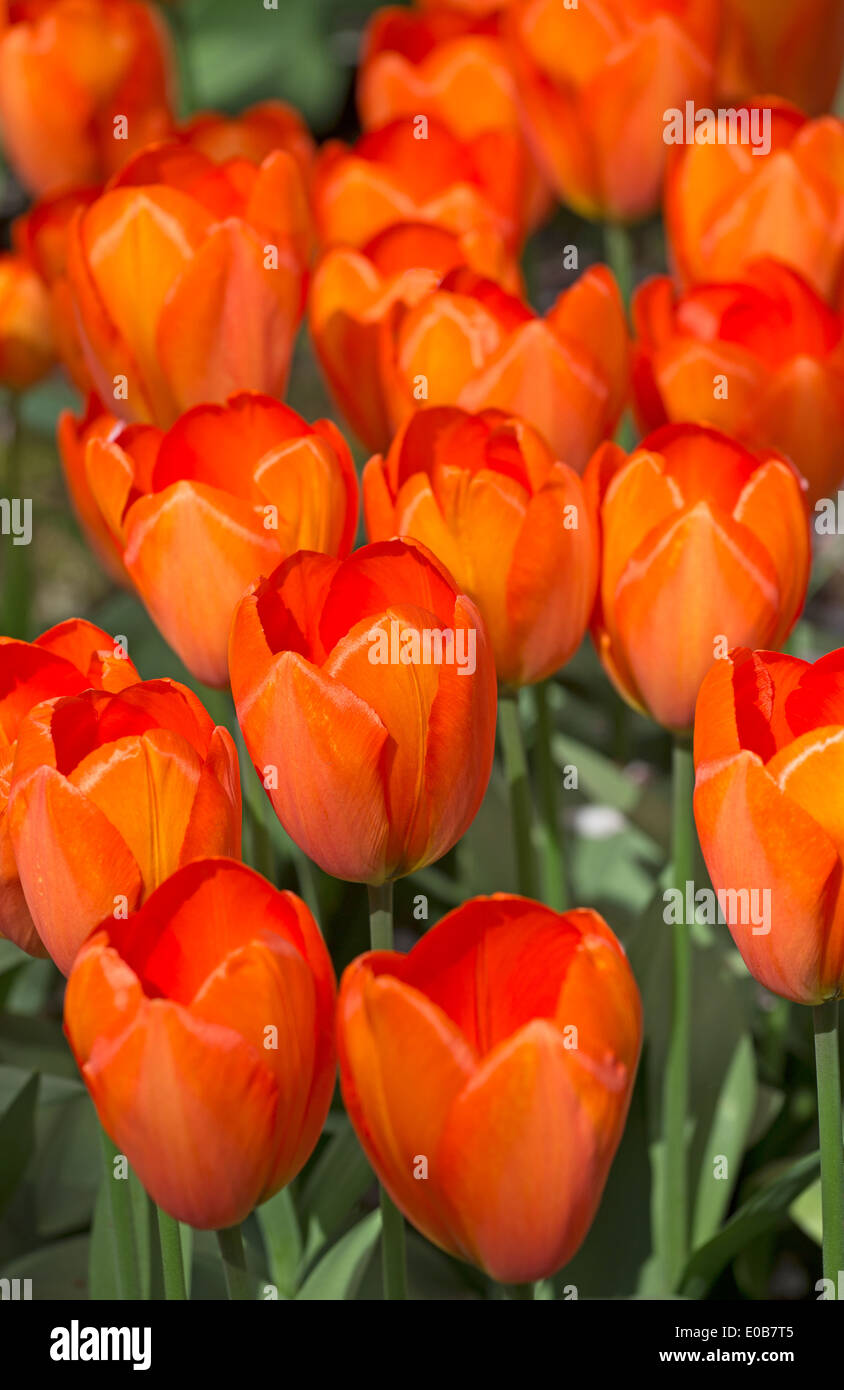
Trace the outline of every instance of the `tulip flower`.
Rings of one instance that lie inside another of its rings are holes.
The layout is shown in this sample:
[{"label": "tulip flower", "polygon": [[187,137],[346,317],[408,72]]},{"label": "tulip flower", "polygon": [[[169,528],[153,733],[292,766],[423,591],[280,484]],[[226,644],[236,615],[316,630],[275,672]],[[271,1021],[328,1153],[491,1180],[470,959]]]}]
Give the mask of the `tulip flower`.
[{"label": "tulip flower", "polygon": [[399,118],[414,119],[420,112],[442,123],[473,152],[489,197],[495,199],[501,186],[502,169],[509,171],[513,202],[505,211],[520,237],[548,211],[548,192],[525,142],[514,79],[507,50],[495,19],[467,17],[447,8],[421,14],[391,5],[376,11],[365,34],[357,81],[358,108],[364,130],[376,130]]},{"label": "tulip flower", "polygon": [[360,249],[339,245],[324,252],[314,271],[309,297],[309,325],[311,337],[331,391],[352,428],[370,450],[387,449],[394,432],[381,379],[380,361],[383,342],[388,342],[390,318],[404,306],[412,306],[434,289],[448,272],[464,265],[516,293],[522,287],[518,271],[495,232],[474,229],[460,235],[435,226],[409,222],[388,228]]},{"label": "tulip flower", "polygon": [[412,305],[395,311],[388,325],[390,340],[381,350],[382,383],[393,426],[396,430],[419,404],[455,405],[472,412],[494,409],[522,417],[544,436],[555,457],[581,473],[597,445],[613,433],[628,397],[628,337],[622,301],[613,275],[602,265],[587,269],[570,289],[563,291],[543,319],[524,303],[466,268],[447,273],[437,288]]},{"label": "tulip flower", "polygon": [[150,148],[129,162],[102,195],[73,221],[68,242],[68,276],[87,368],[101,401],[124,419],[169,427],[183,411],[207,401],[221,402],[235,390],[254,389],[282,395],[303,304],[304,257],[309,232],[301,178],[293,156],[279,149],[258,166],[239,158],[220,164],[177,141]]},{"label": "tulip flower", "polygon": [[119,584],[130,587],[131,581],[123,564],[122,547],[114,537],[90,488],[86,470],[86,454],[88,442],[95,437],[106,442],[120,434],[125,427],[121,420],[105,411],[95,394],[88,397],[84,414],[77,418],[70,410],[62,411],[57,424],[57,443],[66,486],[75,514],[88,543],[109,576]]},{"label": "tulip flower", "polygon": [[430,1241],[502,1281],[520,1283],[548,1277],[574,1256],[593,1220],[625,1122],[641,1044],[641,1006],[637,987],[623,949],[603,919],[590,909],[558,913],[529,899],[500,894],[466,902],[429,930],[407,955],[375,950],[350,964],[341,982],[337,1016],[341,1085],[346,1108],[368,1158],[396,1205]]},{"label": "tulip flower", "polygon": [[30,643],[0,637],[0,936],[11,940],[30,955],[47,955],[31,918],[19,880],[8,825],[8,796],[19,726],[29,711],[45,699],[78,694],[92,688],[116,693],[141,679],[121,644],[103,630],[84,620],[70,619],[50,629]]},{"label": "tulip flower", "polygon": [[824,1277],[835,1291],[844,1255],[844,1231],[839,1220],[844,1180],[841,1140],[841,1095],[839,1073],[838,1000],[844,989],[844,880],[839,810],[844,741],[844,650],[834,651],[813,664],[773,652],[737,649],[713,667],[701,688],[696,712],[694,754],[697,775],[694,806],[701,847],[728,928],[750,972],[762,985],[786,999],[813,1006],[820,1139]]},{"label": "tulip flower", "polygon": [[500,682],[518,686],[543,680],[571,657],[585,633],[595,596],[598,568],[598,540],[596,523],[577,473],[556,458],[540,436],[521,420],[491,410],[474,416],[454,407],[430,407],[413,414],[398,433],[386,457],[371,458],[362,477],[368,535],[375,542],[398,534],[421,542],[445,564],[460,588],[477,603],[486,624]]},{"label": "tulip flower", "polygon": [[98,197],[98,188],[79,188],[43,199],[14,223],[13,230],[15,245],[34,267],[46,287],[49,303],[56,352],[76,387],[85,394],[91,390],[90,376],[85,365],[67,274],[67,249],[70,226],[77,210],[87,208]]},{"label": "tulip flower", "polygon": [[310,178],[315,152],[314,142],[303,119],[294,108],[279,100],[269,100],[254,105],[232,118],[213,112],[197,113],[179,127],[174,137],[221,165],[232,159],[245,159],[259,166],[270,154],[283,149],[292,156],[304,180]]},{"label": "tulip flower", "polygon": [[722,32],[717,71],[718,88],[724,100],[732,102],[751,98],[759,92],[771,92],[796,103],[811,115],[819,115],[830,109],[834,99],[844,56],[844,12],[838,0],[802,0],[798,6],[791,0],[769,0],[762,6],[758,0],[723,0]]},{"label": "tulip flower", "polygon": [[603,446],[591,460],[585,479],[588,493],[597,500],[602,531],[602,568],[592,626],[594,642],[606,671],[624,699],[675,733],[691,729],[699,686],[714,660],[736,645],[782,645],[799,615],[805,598],[811,558],[805,485],[789,462],[768,450],[755,454],[712,428],[686,424],[667,426],[648,436],[628,458],[614,443]]},{"label": "tulip flower", "polygon": [[0,18],[0,116],[6,153],[20,180],[36,195],[50,194],[71,186],[104,182],[129,156],[148,143],[162,138],[172,126],[174,60],[166,26],[151,5],[121,0],[11,0],[5,23]]},{"label": "tulip flower", "polygon": [[[832,652],[813,664],[774,652],[738,648],[714,664],[701,688],[696,711],[694,753],[696,770],[695,815],[701,845],[715,890],[734,890],[745,898],[749,911],[741,913],[741,897],[726,916],[729,928],[748,969],[768,990],[796,1002],[814,1006],[839,996],[844,988],[844,907],[841,842],[836,820],[844,741],[844,649]],[[771,909],[768,922],[762,920],[765,893]]]},{"label": "tulip flower", "polygon": [[25,390],[46,374],[54,364],[56,352],[48,294],[35,269],[25,257],[14,254],[0,254],[0,386],[17,390]]},{"label": "tulip flower", "polygon": [[455,844],[476,815],[488,782],[493,757],[496,693],[493,657],[480,614],[424,548],[409,542],[393,541],[364,547],[344,561],[303,551],[293,555],[239,603],[231,630],[230,657],[232,692],[247,747],[282,824],[298,845],[330,875],[377,886],[437,860]]},{"label": "tulip flower", "polygon": [[335,1081],[333,1025],[335,982],[330,958],[310,911],[292,892],[281,892],[242,863],[207,857],[179,869],[124,921],[106,917],[81,948],[68,981],[64,1012],[65,1032],[104,1127],[156,1203],[171,1216],[201,1230],[233,1226],[292,1179],[313,1152],[328,1111]]},{"label": "tulip flower", "polygon": [[687,100],[706,106],[713,88],[719,11],[709,0],[582,0],[574,7],[562,0],[515,0],[505,9],[505,31],[530,132],[547,176],[561,198],[583,216],[624,222],[639,219],[658,210],[668,149],[664,139],[666,112],[684,107]]},{"label": "tulip flower", "polygon": [[710,423],[754,449],[773,448],[789,457],[809,483],[810,502],[833,491],[844,474],[844,317],[833,312],[800,275],[774,260],[752,262],[741,281],[700,285],[678,295],[668,277],[655,277],[640,287],[633,299],[633,317],[638,339],[634,353],[633,380],[637,411],[645,432],[669,421],[693,420]]},{"label": "tulip flower", "polygon": [[421,112],[418,117],[402,117],[362,136],[352,148],[336,140],[326,142],[316,161],[312,192],[318,238],[323,247],[341,243],[360,248],[387,227],[404,222],[419,222],[442,227],[459,235],[472,230],[499,234],[513,251],[518,248],[519,230],[511,211],[517,203],[520,168],[504,137],[495,137],[492,164],[484,142],[464,142],[440,121]]},{"label": "tulip flower", "polygon": [[[699,143],[674,147],[666,178],[665,195],[666,228],[674,263],[682,283],[740,278],[742,270],[758,257],[769,256],[785,262],[805,277],[821,296],[836,304],[844,277],[844,122],[830,117],[811,121],[796,108],[771,97],[741,107],[749,121],[756,120],[763,139],[766,111],[770,113],[770,150],[744,143]],[[698,132],[714,137],[713,121],[707,121]]]},{"label": "tulip flower", "polygon": [[8,826],[22,889],[38,935],[59,968],[67,974],[83,938],[109,914],[126,915],[140,905],[177,867],[210,854],[240,856],[241,808],[238,759],[228,730],[215,725],[191,690],[169,679],[135,683],[114,694],[95,689],[48,699],[35,706],[20,723],[9,791]]},{"label": "tulip flower", "polygon": [[167,640],[197,679],[218,688],[228,685],[227,649],[233,611],[246,590],[286,556],[302,548],[346,556],[351,548],[357,524],[358,486],[351,453],[332,422],[320,419],[312,426],[282,403],[250,391],[231,396],[225,405],[204,405],[187,412],[167,433],[150,426],[130,426],[108,433],[99,420],[88,426],[83,464],[86,495],[99,509],[130,580]]}]

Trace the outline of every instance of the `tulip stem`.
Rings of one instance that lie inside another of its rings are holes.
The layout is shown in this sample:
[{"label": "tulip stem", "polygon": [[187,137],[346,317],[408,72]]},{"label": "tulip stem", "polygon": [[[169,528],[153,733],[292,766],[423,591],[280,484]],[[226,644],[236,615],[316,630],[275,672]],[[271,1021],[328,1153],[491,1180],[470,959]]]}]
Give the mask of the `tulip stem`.
[{"label": "tulip stem", "polygon": [[246,1261],[242,1232],[239,1224],[228,1228],[220,1229],[216,1232],[224,1271],[229,1300],[248,1301],[252,1299],[252,1295]]},{"label": "tulip stem", "polygon": [[[17,544],[23,537],[9,534],[4,537],[4,556],[0,631],[4,636],[25,639],[27,635],[30,593],[28,578],[28,543]],[[10,392],[7,412],[7,430],[3,494],[12,510],[17,500],[22,518],[24,502],[21,495],[23,490],[20,415],[20,401],[16,392]],[[14,521],[17,515],[13,509],[12,516]]]},{"label": "tulip stem", "polygon": [[557,778],[552,751],[553,721],[548,697],[551,681],[544,681],[534,686],[536,721],[536,767],[541,811],[540,822],[544,899],[548,906],[558,911],[565,911],[568,906],[568,894],[562,832],[559,821],[556,790]]},{"label": "tulip stem", "polygon": [[[663,1085],[663,1160],[662,1263],[667,1289],[671,1292],[676,1286],[687,1260],[689,1214],[686,1139],[689,1096],[690,1032],[692,969],[690,924],[680,921],[672,925],[673,988],[670,1030]],[[693,811],[694,770],[691,745],[678,739],[673,747],[672,832],[672,883],[685,895],[685,884],[693,879],[695,833]]]},{"label": "tulip stem", "polygon": [[[380,1191],[380,1204],[382,1223],[381,1241],[383,1290],[385,1300],[398,1301],[407,1299],[406,1259],[404,1222],[402,1214],[392,1201],[382,1185]],[[389,882],[377,886],[369,885],[370,941],[373,950],[392,950],[394,945],[393,910],[393,884]]]},{"label": "tulip stem", "polygon": [[502,688],[499,693],[498,726],[504,771],[509,790],[511,809],[511,825],[515,847],[519,893],[530,898],[537,898],[537,877],[532,837],[533,807],[519,713],[517,689]]},{"label": "tulip stem", "polygon": [[124,1158],[103,1129],[102,1140],[105,1179],[111,1215],[116,1257],[118,1284],[121,1300],[139,1300],[142,1296],[139,1258],[136,1238],[131,1187],[128,1172],[125,1177],[118,1177],[115,1173],[114,1161],[118,1156]]},{"label": "tulip stem", "polygon": [[625,224],[609,221],[604,223],[604,244],[606,259],[616,279],[628,316],[634,281],[634,266],[633,243],[629,228]]},{"label": "tulip stem", "polygon": [[823,1276],[832,1282],[832,1299],[839,1298],[839,1280],[844,1278],[844,1157],[842,1130],[838,1021],[838,1000],[830,1000],[813,1009],[821,1164],[821,1187],[823,1246]]},{"label": "tulip stem", "polygon": [[187,1300],[187,1294],[181,1242],[180,1223],[157,1206],[158,1227],[162,1261],[165,1296],[168,1301]]}]

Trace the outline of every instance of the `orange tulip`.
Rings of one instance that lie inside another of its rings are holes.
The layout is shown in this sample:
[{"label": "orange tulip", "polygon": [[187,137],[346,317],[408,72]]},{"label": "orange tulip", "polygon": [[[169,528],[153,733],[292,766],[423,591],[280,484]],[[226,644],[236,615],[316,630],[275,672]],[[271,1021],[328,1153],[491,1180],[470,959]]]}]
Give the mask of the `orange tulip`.
[{"label": "orange tulip", "polygon": [[31,955],[46,955],[24,898],[14,857],[7,816],[10,784],[20,724],[29,711],[46,699],[79,694],[92,688],[116,693],[141,679],[122,647],[103,630],[83,620],[70,619],[43,633],[33,644],[0,637],[0,937],[8,938]]},{"label": "orange tulip", "polygon": [[151,5],[117,0],[10,0],[5,26],[0,20],[0,120],[6,152],[19,178],[35,194],[42,195],[75,185],[101,183],[135,151],[166,134],[172,125],[174,62],[166,27]]},{"label": "orange tulip", "polygon": [[219,164],[177,141],[147,149],[130,162],[100,198],[73,220],[68,247],[68,274],[86,362],[99,397],[122,418],[168,426],[194,404],[222,400],[238,389],[258,389],[282,395],[303,302],[304,261],[309,233],[301,177],[293,157],[282,149],[268,156],[259,167],[241,158]]},{"label": "orange tulip", "polygon": [[623,949],[603,919],[590,909],[560,913],[524,898],[499,894],[466,902],[425,934],[408,955],[379,951],[363,955],[348,967],[341,982],[337,1016],[341,1085],[346,1108],[370,1162],[396,1205],[429,1240],[501,1281],[522,1283],[549,1276],[574,1256],[594,1217],[626,1119],[641,1043],[641,1008],[638,990]]},{"label": "orange tulip", "polygon": [[655,277],[640,287],[633,299],[633,318],[638,337],[634,354],[633,379],[638,414],[645,431],[671,421],[696,420],[713,424],[754,449],[772,448],[788,456],[808,481],[810,502],[834,489],[844,474],[844,319],[825,304],[803,278],[777,261],[763,260],[750,264],[742,281],[700,285],[679,296],[668,277]]},{"label": "orange tulip", "polygon": [[351,427],[370,450],[387,449],[393,432],[381,379],[382,344],[388,343],[391,317],[431,292],[448,272],[463,265],[517,293],[521,286],[518,270],[495,232],[471,230],[459,236],[442,228],[418,223],[402,223],[386,229],[361,249],[339,246],[325,251],[316,266],[309,294],[309,324],[311,337],[330,388]]},{"label": "orange tulip", "polygon": [[[463,142],[440,121],[420,113],[419,117],[404,117],[363,135],[352,148],[334,139],[324,145],[316,162],[312,193],[318,238],[323,247],[338,244],[361,247],[386,228],[401,222],[418,222],[440,226],[459,235],[472,230],[497,233],[514,250],[520,237],[512,209],[517,205],[519,171],[505,137],[497,136],[490,142]],[[492,156],[485,146],[492,143]]]},{"label": "orange tulip", "polygon": [[723,0],[722,36],[718,61],[718,89],[728,101],[748,99],[760,92],[771,92],[795,102],[813,116],[828,111],[834,99],[844,56],[844,9],[838,0],[784,0]]},{"label": "orange tulip", "polygon": [[292,156],[304,181],[310,179],[315,153],[314,142],[303,119],[294,108],[281,101],[270,100],[253,105],[235,117],[228,117],[215,112],[198,112],[178,128],[176,138],[219,164],[235,159],[243,159],[259,165],[270,155],[279,150],[285,151]]},{"label": "orange tulip", "polygon": [[495,199],[504,169],[509,171],[513,203],[506,211],[520,238],[548,212],[549,194],[525,143],[516,90],[507,50],[495,18],[475,18],[444,9],[421,15],[392,5],[376,11],[365,35],[357,82],[358,106],[364,130],[376,130],[400,118],[414,119],[420,112],[439,121],[471,149],[490,198]]},{"label": "orange tulip", "polygon": [[839,996],[844,988],[844,882],[840,812],[844,749],[844,650],[835,651],[813,664],[774,652],[737,649],[713,666],[701,688],[695,717],[695,818],[706,863],[716,892],[727,894],[722,910],[747,968],[762,985],[785,998],[813,1006]]},{"label": "orange tulip", "polygon": [[225,405],[203,405],[188,412],[166,433],[151,426],[129,426],[107,434],[101,421],[89,426],[84,457],[85,484],[105,523],[129,577],[164,636],[198,680],[219,688],[228,685],[228,638],[234,609],[248,587],[302,547],[346,556],[351,548],[357,527],[358,485],[350,450],[332,422],[320,419],[312,426],[282,403],[250,391],[231,396]]},{"label": "orange tulip", "polygon": [[44,199],[15,222],[13,229],[15,244],[31,263],[44,283],[49,299],[53,333],[58,356],[76,386],[85,394],[91,389],[90,375],[85,365],[67,273],[67,249],[70,226],[77,210],[89,207],[99,194],[98,188],[79,188]]},{"label": "orange tulip", "polygon": [[578,474],[556,459],[541,437],[521,420],[491,410],[475,416],[453,407],[430,407],[412,415],[397,435],[386,458],[375,456],[367,463],[362,480],[368,536],[375,542],[396,535],[409,536],[424,544],[447,566],[458,586],[477,603],[487,627],[500,681],[517,686],[544,680],[572,656],[586,631],[595,596],[598,568],[598,535],[594,517]]},{"label": "orange tulip", "polygon": [[88,399],[84,415],[78,418],[69,409],[62,412],[57,423],[57,443],[67,489],[75,514],[89,544],[109,576],[120,584],[130,588],[131,582],[123,563],[122,548],[115,539],[90,488],[86,470],[86,452],[88,442],[95,437],[107,441],[116,437],[124,428],[123,422],[104,410],[98,399],[92,395]]},{"label": "orange tulip", "polygon": [[738,644],[779,646],[786,638],[803,607],[812,557],[804,484],[789,462],[767,450],[757,455],[713,429],[690,424],[670,425],[648,436],[628,458],[614,443],[603,446],[591,460],[585,479],[588,492],[597,500],[603,535],[601,575],[592,626],[593,637],[604,668],[625,700],[671,730],[684,733],[691,728],[698,689],[713,661]]},{"label": "orange tulip", "polygon": [[492,766],[496,710],[495,670],[481,615],[423,547],[400,541],[365,546],[345,561],[302,551],[291,557],[239,604],[233,624],[229,651],[232,691],[247,747],[283,827],[328,874],[376,885],[411,872],[443,856],[467,829],[481,804]]},{"label": "orange tulip", "polygon": [[43,701],[20,722],[9,793],[9,832],[25,899],[41,941],[60,969],[67,974],[83,938],[109,914],[133,912],[174,869],[209,854],[240,855],[241,809],[238,759],[228,730],[215,725],[191,690],[168,679],[135,683],[115,695],[95,689]]},{"label": "orange tulip", "polygon": [[0,254],[0,386],[24,391],[46,374],[54,364],[56,350],[48,294],[37,272],[25,257],[14,254]]},{"label": "orange tulip", "polygon": [[388,325],[390,339],[381,352],[382,386],[395,430],[420,403],[457,405],[472,412],[494,409],[521,416],[544,436],[554,455],[581,473],[597,445],[613,433],[626,402],[628,389],[628,335],[621,297],[612,274],[604,266],[592,266],[561,296],[541,319],[524,302],[465,268],[449,272],[435,289],[413,305],[395,310]]},{"label": "orange tulip", "polygon": [[308,907],[292,893],[279,891],[243,864],[211,857],[179,869],[126,921],[105,920],[80,949],[65,992],[65,1032],[104,1127],[152,1197],[171,1216],[201,1230],[233,1226],[292,1179],[313,1152],[329,1108],[335,1080],[334,1020],[335,980],[329,955]]},{"label": "orange tulip", "polygon": [[706,106],[713,89],[719,8],[709,0],[581,0],[574,8],[564,0],[515,0],[505,9],[505,28],[528,123],[548,177],[562,199],[584,216],[625,221],[639,219],[658,210],[668,149],[664,139],[666,110],[684,108],[687,99]]},{"label": "orange tulip", "polygon": [[[735,279],[754,260],[766,255],[782,260],[803,275],[825,299],[835,303],[844,279],[844,122],[831,117],[809,121],[798,109],[774,98],[764,98],[744,108],[761,124],[770,110],[770,153],[756,153],[747,143],[674,146],[664,188],[666,227],[674,263],[683,283]],[[711,122],[700,128],[712,135]]]}]

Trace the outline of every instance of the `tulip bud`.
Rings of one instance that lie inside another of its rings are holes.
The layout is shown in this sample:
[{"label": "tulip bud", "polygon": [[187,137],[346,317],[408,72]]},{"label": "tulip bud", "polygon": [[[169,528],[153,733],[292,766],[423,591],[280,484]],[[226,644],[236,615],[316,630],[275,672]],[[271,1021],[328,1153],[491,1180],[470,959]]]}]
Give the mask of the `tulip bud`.
[{"label": "tulip bud", "polygon": [[229,657],[233,697],[248,750],[285,830],[324,871],[347,880],[377,884],[407,874],[445,855],[465,831],[480,807],[492,767],[496,710],[495,670],[489,642],[480,614],[422,546],[396,541],[363,547],[344,562],[301,550],[240,602],[232,627]]},{"label": "tulip bud", "polygon": [[65,999],[65,1032],[103,1125],[155,1202],[173,1217],[201,1230],[233,1226],[295,1177],[313,1151],[328,1112],[335,1079],[333,1024],[335,985],[331,960],[310,911],[293,893],[279,891],[247,867],[231,860],[210,858],[180,868],[124,921],[106,920],[85,942],[70,974]]},{"label": "tulip bud", "polygon": [[763,986],[787,999],[814,1006],[839,997],[844,989],[844,934],[842,930],[842,883],[841,788],[844,777],[844,649],[832,652],[813,664],[774,652],[735,649],[726,660],[716,662],[702,685],[696,708],[694,753],[696,769],[695,817],[703,855],[731,934],[750,972]]},{"label": "tulip bud", "polygon": [[844,318],[831,310],[802,277],[779,262],[764,259],[750,264],[741,281],[703,284],[677,296],[669,277],[655,277],[641,286],[633,300],[633,317],[638,336],[632,369],[637,411],[646,431],[671,421],[693,420],[714,425],[753,449],[773,449],[788,456],[808,482],[810,503],[834,489],[844,474]]},{"label": "tulip bud", "polygon": [[310,425],[281,402],[251,391],[232,395],[224,405],[202,405],[184,414],[167,433],[147,425],[108,429],[101,420],[88,425],[83,459],[75,420],[65,418],[63,429],[69,485],[82,475],[78,488],[84,506],[96,512],[96,534],[103,526],[123,568],[165,637],[192,673],[207,685],[222,687],[228,684],[227,648],[232,616],[239,600],[260,575],[274,569],[286,555],[303,548],[347,555],[354,540],[358,509],[358,484],[351,453],[339,430],[327,419]]},{"label": "tulip bud", "polygon": [[407,955],[381,951],[364,954],[346,968],[336,1010],[341,1083],[346,1108],[370,1162],[396,1205],[429,1240],[501,1281],[519,1283],[548,1277],[574,1256],[594,1217],[626,1119],[641,1043],[641,1006],[637,986],[623,950],[604,920],[590,909],[559,913],[528,899],[500,894],[463,903],[426,934]]},{"label": "tulip bud", "polygon": [[116,693],[141,679],[123,646],[103,630],[83,620],[70,619],[52,628],[30,643],[0,637],[0,936],[9,939],[31,955],[47,955],[33,922],[21,886],[9,830],[8,801],[19,727],[29,711],[46,699],[79,694],[91,688]]},{"label": "tulip bud", "polygon": [[0,117],[7,154],[23,184],[39,196],[75,185],[102,183],[136,150],[165,136],[172,125],[174,60],[165,23],[151,5],[125,0],[59,0],[47,5],[36,0],[17,0],[4,27],[0,18]]},{"label": "tulip bud", "polygon": [[478,605],[490,635],[499,681],[518,686],[543,680],[571,658],[586,631],[595,595],[598,567],[598,533],[592,509],[577,474],[554,456],[540,435],[522,421],[493,410],[473,415],[453,407],[431,407],[414,414],[396,436],[386,458],[372,457],[364,470],[363,485],[368,534],[374,542],[396,535],[411,536],[439,556],[459,585]]},{"label": "tulip bud", "polygon": [[134,683],[114,694],[94,689],[50,699],[35,706],[20,724],[10,782],[8,820],[12,846],[27,906],[43,945],[63,972],[67,974],[84,937],[110,913],[118,920],[137,908],[174,869],[210,853],[236,857],[240,854],[241,804],[237,754],[229,732],[214,724],[192,691],[169,679]]},{"label": "tulip bud", "polygon": [[588,492],[597,502],[602,533],[602,569],[591,628],[597,651],[609,676],[626,701],[676,733],[690,731],[699,687],[711,664],[737,644],[782,644],[803,607],[812,557],[804,485],[791,464],[769,451],[756,455],[726,436],[700,425],[669,425],[646,438],[628,458],[614,443],[603,446],[591,460],[585,479]]}]

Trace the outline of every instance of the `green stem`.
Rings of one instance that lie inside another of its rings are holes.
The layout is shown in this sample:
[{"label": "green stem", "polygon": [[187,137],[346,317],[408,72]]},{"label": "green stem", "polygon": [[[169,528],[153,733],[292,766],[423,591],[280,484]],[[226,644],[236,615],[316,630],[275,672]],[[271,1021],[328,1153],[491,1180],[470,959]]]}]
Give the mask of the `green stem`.
[{"label": "green stem", "polygon": [[[406,1300],[407,1294],[404,1218],[381,1185],[380,1192],[380,1203],[382,1222],[381,1249],[384,1298],[391,1301]],[[392,950],[394,942],[393,917],[393,884],[389,882],[378,886],[369,886],[370,937],[372,950]]]},{"label": "green stem", "polygon": [[[27,635],[30,603],[28,544],[17,544],[18,538],[11,532],[3,537],[4,555],[2,593],[0,601],[0,632],[5,636],[25,639]],[[25,500],[22,496],[23,486],[20,417],[20,402],[16,392],[9,395],[8,412],[8,429],[5,457],[5,474],[2,493],[12,508],[16,499],[22,509]]]},{"label": "green stem", "polygon": [[250,1280],[247,1270],[244,1246],[241,1229],[238,1225],[216,1231],[223,1266],[229,1300],[248,1301],[252,1299]]},{"label": "green stem", "polygon": [[[692,973],[690,925],[682,921],[672,924],[673,987],[670,1031],[663,1086],[663,1192],[664,1206],[662,1214],[663,1272],[667,1289],[673,1292],[685,1266],[688,1250],[689,1210],[686,1136],[689,1096],[690,1025]],[[688,743],[676,740],[673,748],[672,831],[672,883],[685,895],[685,883],[693,878],[695,833],[693,814],[694,769],[691,748]]]},{"label": "green stem", "polygon": [[839,1279],[844,1278],[844,1155],[842,1140],[841,1096],[838,1027],[838,1000],[831,1000],[813,1009],[821,1164],[821,1187],[824,1279],[832,1281],[833,1298],[839,1298]]},{"label": "green stem", "polygon": [[536,716],[536,767],[540,806],[540,828],[544,900],[549,906],[558,911],[563,911],[569,906],[562,832],[559,821],[557,802],[557,772],[554,764],[552,750],[553,722],[548,698],[551,681],[544,681],[533,687]]},{"label": "green stem", "polygon": [[537,898],[537,877],[532,837],[533,809],[518,706],[518,691],[503,687],[499,693],[498,724],[504,771],[510,794],[512,830],[515,845],[519,892],[526,897]]},{"label": "green stem", "polygon": [[132,1198],[129,1176],[124,1179],[115,1177],[114,1161],[120,1152],[103,1130],[102,1133],[104,1174],[109,1200],[115,1246],[119,1292],[122,1300],[141,1300],[142,1292],[139,1258],[134,1221]]},{"label": "green stem", "polygon": [[629,228],[624,224],[613,222],[605,222],[603,227],[605,256],[618,284],[625,308],[628,313],[634,284],[634,263],[633,242]]},{"label": "green stem", "polygon": [[187,1292],[183,1262],[180,1226],[178,1221],[171,1217],[160,1208],[157,1208],[158,1224],[163,1271],[165,1295],[167,1300],[187,1300]]}]

